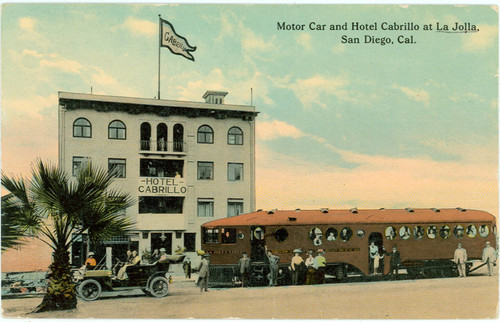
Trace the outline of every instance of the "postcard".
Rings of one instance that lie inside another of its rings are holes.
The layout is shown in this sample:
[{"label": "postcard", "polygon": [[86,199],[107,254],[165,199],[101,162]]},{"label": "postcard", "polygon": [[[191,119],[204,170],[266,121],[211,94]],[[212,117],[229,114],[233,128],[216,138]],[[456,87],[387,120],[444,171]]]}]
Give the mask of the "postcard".
[{"label": "postcard", "polygon": [[117,319],[481,319],[498,317],[498,69],[498,5],[350,4],[278,4],[6,3],[2,7],[1,49],[2,109],[2,318]]}]

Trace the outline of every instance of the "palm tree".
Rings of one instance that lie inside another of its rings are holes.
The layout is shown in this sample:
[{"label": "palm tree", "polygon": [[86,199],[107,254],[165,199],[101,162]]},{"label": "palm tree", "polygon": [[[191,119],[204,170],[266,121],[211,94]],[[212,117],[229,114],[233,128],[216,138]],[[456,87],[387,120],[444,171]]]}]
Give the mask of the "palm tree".
[{"label": "palm tree", "polygon": [[[52,262],[49,268],[49,282],[46,294],[42,302],[34,311],[37,312],[75,308],[77,303],[75,288],[71,275],[69,257],[69,248],[83,233],[87,233],[91,243],[95,244],[110,237],[124,234],[132,228],[132,222],[124,214],[125,209],[133,204],[131,196],[111,188],[113,177],[104,169],[92,167],[91,163],[81,169],[74,179],[62,170],[52,165],[46,165],[39,160],[33,170],[31,180],[26,181],[21,178],[10,178],[3,174],[1,180],[2,186],[11,193],[2,200],[2,209],[3,217],[13,219],[15,231],[24,236],[31,236],[39,239],[52,248],[53,252]],[[13,233],[14,244],[19,241]],[[2,238],[2,247],[6,246]]]}]

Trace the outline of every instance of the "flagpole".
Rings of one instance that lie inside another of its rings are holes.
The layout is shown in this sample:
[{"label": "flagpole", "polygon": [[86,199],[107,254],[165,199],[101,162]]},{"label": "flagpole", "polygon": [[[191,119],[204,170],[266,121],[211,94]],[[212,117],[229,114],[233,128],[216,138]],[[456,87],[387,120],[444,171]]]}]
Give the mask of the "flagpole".
[{"label": "flagpole", "polygon": [[160,98],[160,63],[161,43],[161,37],[162,39],[161,30],[161,23],[162,25],[161,19],[161,15],[159,14],[159,38],[158,57],[158,101]]}]

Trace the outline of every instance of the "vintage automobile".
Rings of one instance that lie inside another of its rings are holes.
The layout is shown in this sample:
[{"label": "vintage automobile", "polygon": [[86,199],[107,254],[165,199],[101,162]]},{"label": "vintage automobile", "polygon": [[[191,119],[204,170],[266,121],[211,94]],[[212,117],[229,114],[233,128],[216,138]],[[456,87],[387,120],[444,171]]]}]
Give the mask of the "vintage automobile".
[{"label": "vintage automobile", "polygon": [[149,264],[139,264],[132,266],[126,267],[127,279],[123,280],[119,280],[114,277],[112,271],[107,269],[89,270],[80,269],[74,273],[74,278],[77,288],[77,295],[84,300],[89,301],[96,300],[100,296],[102,291],[126,291],[136,289],[140,289],[147,295],[160,298],[167,296],[169,290],[168,287],[169,281],[167,275],[170,265],[182,262],[186,255],[169,255],[167,260],[159,261]]}]

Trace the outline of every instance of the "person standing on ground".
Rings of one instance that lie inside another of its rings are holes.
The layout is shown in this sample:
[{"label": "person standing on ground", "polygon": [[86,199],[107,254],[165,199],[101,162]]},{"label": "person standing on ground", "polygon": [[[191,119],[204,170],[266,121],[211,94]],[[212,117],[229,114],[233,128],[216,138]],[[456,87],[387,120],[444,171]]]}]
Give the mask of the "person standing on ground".
[{"label": "person standing on ground", "polygon": [[208,280],[210,275],[209,268],[209,261],[210,255],[206,254],[202,256],[202,259],[197,269],[199,278],[200,292],[204,291],[209,293],[208,288]]},{"label": "person standing on ground", "polygon": [[399,265],[402,263],[400,253],[397,249],[397,247],[395,244],[392,249],[392,252],[387,252],[385,253],[386,255],[391,257],[390,262],[390,270],[388,275],[390,275],[392,280],[394,273],[395,271],[396,280],[398,277]]},{"label": "person standing on ground", "polygon": [[458,271],[459,273],[459,277],[466,277],[466,269],[467,253],[465,249],[463,248],[461,243],[458,243],[457,249],[455,250],[454,257],[453,261],[457,264]]},{"label": "person standing on ground", "polygon": [[292,252],[295,254],[291,261],[292,280],[292,284],[294,285],[298,285],[299,273],[300,275],[301,270],[301,266],[304,265],[304,261],[300,254],[302,253],[302,249],[296,249]]},{"label": "person standing on ground", "polygon": [[319,249],[318,251],[318,255],[314,258],[314,267],[316,268],[317,272],[317,281],[320,285],[321,284],[325,283],[325,278],[326,260],[324,256],[325,253],[323,249]]},{"label": "person standing on ground", "polygon": [[485,247],[483,250],[482,259],[482,261],[487,263],[488,271],[488,275],[491,276],[493,275],[493,267],[496,261],[496,253],[494,248],[490,246],[490,242],[486,242]]},{"label": "person standing on ground", "polygon": [[249,280],[250,276],[250,260],[246,252],[243,252],[242,256],[239,260],[238,264],[242,282],[242,287],[248,287]]},{"label": "person standing on ground", "polygon": [[272,251],[267,249],[267,245],[265,248],[267,257],[269,261],[270,277],[269,282],[269,286],[277,286],[278,266],[279,260],[280,262],[280,257],[276,255],[272,254]]},{"label": "person standing on ground", "polygon": [[185,278],[188,279],[192,278],[191,277],[191,270],[192,272],[191,266],[191,262],[189,257],[186,257],[186,258],[183,263],[183,269],[185,274]]}]

